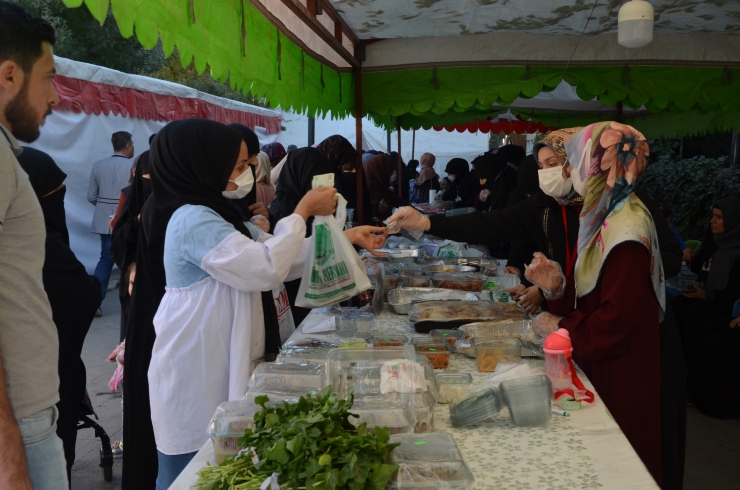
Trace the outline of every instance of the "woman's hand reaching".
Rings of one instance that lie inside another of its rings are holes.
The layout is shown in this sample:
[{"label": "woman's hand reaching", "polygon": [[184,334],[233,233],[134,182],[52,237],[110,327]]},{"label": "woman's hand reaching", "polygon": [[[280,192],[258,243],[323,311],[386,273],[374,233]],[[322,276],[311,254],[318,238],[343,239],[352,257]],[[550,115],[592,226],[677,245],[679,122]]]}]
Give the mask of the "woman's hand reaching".
[{"label": "woman's hand reaching", "polygon": [[518,301],[520,306],[526,310],[529,315],[535,314],[544,300],[537,286],[532,286],[528,288],[525,286],[520,284],[519,286],[505,291],[511,294],[513,298]]},{"label": "woman's hand reaching", "polygon": [[386,229],[383,227],[360,226],[348,229],[344,231],[345,235],[353,245],[356,245],[368,251],[375,256],[383,256],[384,254],[376,251],[376,249],[382,248],[387,237]]},{"label": "woman's hand reaching", "polygon": [[564,293],[566,281],[559,263],[548,259],[541,252],[536,252],[530,265],[526,267],[525,276],[528,280],[539,287],[543,292],[545,299],[554,300],[561,298]]},{"label": "woman's hand reaching", "polygon": [[559,321],[563,318],[547,312],[542,312],[533,319],[532,323],[532,327],[536,336],[543,339],[558,329]]},{"label": "woman's hand reaching", "polygon": [[294,212],[302,217],[306,222],[312,216],[326,216],[334,214],[336,210],[338,199],[337,190],[333,187],[324,187],[313,189],[304,196],[298,204]]},{"label": "woman's hand reaching", "polygon": [[251,223],[256,227],[265,233],[269,233],[270,229],[270,223],[267,218],[260,214],[257,214],[250,219],[250,223]]},{"label": "woman's hand reaching", "polygon": [[706,299],[706,291],[702,289],[696,285],[692,285],[692,291],[681,292],[683,296],[689,298],[702,300]]},{"label": "woman's hand reaching", "polygon": [[411,206],[405,206],[398,209],[386,222],[390,224],[397,221],[396,226],[397,227],[403,228],[415,231],[429,231],[430,227],[430,223],[429,218],[422,214]]}]

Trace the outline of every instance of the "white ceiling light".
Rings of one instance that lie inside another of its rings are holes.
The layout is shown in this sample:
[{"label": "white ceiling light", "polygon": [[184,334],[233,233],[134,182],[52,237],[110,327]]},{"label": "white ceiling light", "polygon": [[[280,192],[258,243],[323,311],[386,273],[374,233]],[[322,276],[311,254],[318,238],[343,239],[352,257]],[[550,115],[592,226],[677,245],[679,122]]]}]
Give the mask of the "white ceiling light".
[{"label": "white ceiling light", "polygon": [[647,0],[630,0],[621,7],[618,14],[618,43],[622,46],[628,48],[640,48],[650,43],[653,39],[654,10],[652,5]]}]

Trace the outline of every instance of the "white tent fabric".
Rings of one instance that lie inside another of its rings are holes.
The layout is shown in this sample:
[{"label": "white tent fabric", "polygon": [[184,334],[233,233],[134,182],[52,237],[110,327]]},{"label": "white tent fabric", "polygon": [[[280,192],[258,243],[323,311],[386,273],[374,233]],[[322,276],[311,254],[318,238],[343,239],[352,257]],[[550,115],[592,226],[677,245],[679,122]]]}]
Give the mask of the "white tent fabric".
[{"label": "white tent fabric", "polygon": [[[48,153],[67,175],[65,205],[72,249],[89,272],[93,272],[100,256],[100,241],[98,235],[91,234],[90,229],[94,208],[86,199],[93,162],[112,155],[111,134],[118,131],[127,131],[132,134],[137,156],[148,148],[148,137],[164,126],[164,122],[115,115],[76,113],[71,111],[55,110],[41,129],[41,137],[30,146]],[[186,98],[196,98],[229,109],[273,117],[280,115],[277,111],[258,107],[209,95],[185,86],[141,76],[125,74],[121,72],[61,58],[56,58],[57,71],[64,76],[117,86]],[[279,134],[268,134],[263,128],[257,127],[256,131],[262,145],[275,142]]]}]

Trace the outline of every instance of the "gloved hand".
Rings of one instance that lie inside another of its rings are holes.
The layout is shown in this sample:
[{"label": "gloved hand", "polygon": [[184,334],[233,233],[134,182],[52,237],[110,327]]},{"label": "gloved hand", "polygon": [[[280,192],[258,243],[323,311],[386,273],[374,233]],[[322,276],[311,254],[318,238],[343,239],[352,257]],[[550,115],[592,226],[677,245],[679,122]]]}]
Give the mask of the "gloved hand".
[{"label": "gloved hand", "polygon": [[525,276],[528,280],[539,287],[542,291],[546,300],[555,300],[560,299],[564,295],[566,284],[566,280],[560,266],[557,262],[547,259],[541,252],[536,252],[530,265],[526,267]]},{"label": "gloved hand", "polygon": [[481,202],[487,202],[487,201],[491,194],[491,191],[487,189],[485,189],[481,191],[479,195],[479,198]]},{"label": "gloved hand", "polygon": [[[395,221],[397,227],[415,231],[428,231],[430,226],[429,218],[419,212],[411,206],[405,206],[400,208],[389,218],[384,222],[387,224],[391,224]],[[393,233],[393,229],[388,229],[389,233]]]},{"label": "gloved hand", "polygon": [[255,215],[250,219],[250,223],[251,223],[256,227],[265,233],[269,233],[270,227],[270,222],[262,215]]},{"label": "gloved hand", "polygon": [[533,319],[532,323],[532,327],[536,336],[543,339],[558,329],[558,325],[562,317],[554,315],[548,312],[542,312]]}]

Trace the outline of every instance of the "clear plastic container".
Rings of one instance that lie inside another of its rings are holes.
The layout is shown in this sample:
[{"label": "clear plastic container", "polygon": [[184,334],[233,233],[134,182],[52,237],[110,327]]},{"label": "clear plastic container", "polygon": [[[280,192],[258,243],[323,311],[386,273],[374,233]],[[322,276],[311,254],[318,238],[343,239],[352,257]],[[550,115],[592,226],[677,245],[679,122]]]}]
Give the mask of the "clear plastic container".
[{"label": "clear plastic container", "polygon": [[451,404],[456,403],[465,398],[469,395],[470,389],[473,379],[469,373],[440,373],[435,376],[439,386],[439,395],[436,401],[441,404]]},{"label": "clear plastic container", "polygon": [[347,338],[351,338],[356,336],[356,316],[355,312],[344,311],[336,317],[337,325],[337,334],[341,337]]},{"label": "clear plastic container", "polygon": [[[353,368],[352,377],[354,384],[354,391],[356,396],[375,395],[380,395],[381,373],[381,366],[374,364],[368,364],[361,361]],[[416,362],[420,364],[424,369],[425,390],[429,392],[436,401],[439,394],[440,385],[431,365],[425,356],[417,356]],[[401,387],[401,391],[406,391],[413,392],[411,386]]]},{"label": "clear plastic container", "polygon": [[432,281],[430,276],[399,276],[399,287],[403,287],[406,288],[410,287],[415,288],[426,288],[431,287]]},{"label": "clear plastic container", "polygon": [[378,400],[378,403],[401,403],[411,407],[416,417],[416,422],[414,429],[414,433],[423,433],[432,432],[434,428],[434,409],[437,403],[431,393],[429,391],[421,393],[390,393],[383,395],[378,392],[374,393],[362,393],[356,396],[355,400]]},{"label": "clear plastic container", "polygon": [[388,489],[414,489],[418,490],[447,489],[462,489],[474,484],[475,478],[465,462],[459,449],[453,437],[447,433],[439,432],[429,434],[403,435],[391,436],[390,443],[401,443],[390,454],[389,463],[398,465],[399,469],[388,484]]},{"label": "clear plastic container", "polygon": [[474,273],[434,273],[432,281],[432,287],[473,292],[482,291],[486,285],[485,276]]},{"label": "clear plastic container", "polygon": [[339,343],[328,339],[312,337],[308,337],[299,339],[286,341],[283,345],[283,349],[296,348],[302,347],[317,348],[337,348],[339,345]]},{"label": "clear plastic container", "polygon": [[236,455],[241,448],[238,444],[238,439],[244,436],[245,429],[254,428],[254,416],[262,407],[244,400],[223,402],[217,407],[216,411],[209,424],[207,432],[213,442],[215,459],[217,464],[223,462],[226,457]]},{"label": "clear plastic container", "polygon": [[317,364],[271,363],[262,363],[256,367],[248,383],[248,388],[252,388],[259,385],[273,384],[278,385],[299,386],[311,389],[320,389],[324,387],[326,378],[325,371],[325,365]]},{"label": "clear plastic container", "polygon": [[436,342],[420,343],[416,345],[416,354],[426,356],[434,369],[445,369],[448,367],[451,353],[451,348],[450,344],[444,341]]},{"label": "clear plastic container", "polygon": [[459,329],[466,338],[487,338],[510,337],[517,337],[523,340],[534,340],[535,338],[531,320],[516,320],[512,321],[479,322],[462,325]]},{"label": "clear plastic container", "polygon": [[320,389],[308,388],[301,386],[292,386],[273,384],[259,384],[249,389],[244,397],[247,402],[254,403],[256,398],[263,395],[267,396],[269,400],[268,404],[272,406],[283,401],[290,403],[297,403],[302,396],[310,395],[315,396],[320,392]]},{"label": "clear plastic container", "polygon": [[434,396],[435,400],[439,397],[439,384],[433,368],[427,356],[417,354],[416,359],[423,366],[425,370],[425,378],[427,381],[427,387],[429,392]]},{"label": "clear plastic container", "polygon": [[552,389],[550,381],[546,374],[502,381],[500,385],[501,396],[509,411],[514,424],[521,427],[543,425],[552,419]]},{"label": "clear plastic container", "polygon": [[430,331],[430,336],[438,340],[444,340],[448,342],[452,346],[454,346],[457,339],[461,338],[463,334],[459,330],[449,329],[435,329]]},{"label": "clear plastic container", "polygon": [[479,372],[493,372],[501,359],[505,356],[510,357],[517,362],[521,360],[521,341],[517,338],[506,338],[502,337],[497,339],[481,339],[475,338],[471,339],[471,344],[475,349],[477,363]]},{"label": "clear plastic container", "polygon": [[456,428],[469,426],[483,421],[493,416],[499,412],[501,408],[501,401],[497,390],[488,388],[474,393],[456,403],[449,406],[450,415],[452,426]]},{"label": "clear plastic container", "polygon": [[416,423],[416,417],[411,405],[400,401],[394,402],[378,397],[356,399],[349,412],[358,415],[360,418],[350,417],[348,421],[358,428],[363,423],[367,423],[367,428],[371,431],[376,427],[387,427],[390,431],[390,435],[399,434],[413,433]]},{"label": "clear plastic container", "polygon": [[409,339],[404,335],[384,335],[374,334],[372,338],[371,343],[375,348],[396,347],[402,347],[409,344]]},{"label": "clear plastic container", "polygon": [[367,367],[375,366],[380,367],[387,361],[396,360],[415,360],[415,354],[411,346],[398,347],[351,349],[336,349],[329,354],[327,361],[326,384],[331,386],[340,398],[346,398],[353,389],[352,370],[359,365]]},{"label": "clear plastic container", "polygon": [[373,330],[374,324],[375,315],[372,313],[362,313],[357,316],[355,321],[356,331],[356,336],[363,339],[367,339],[371,338]]},{"label": "clear plastic container", "polygon": [[475,358],[475,348],[471,344],[471,339],[467,339],[461,338],[456,341],[454,348],[455,352],[464,354],[466,356],[471,358]]},{"label": "clear plastic container", "polygon": [[286,363],[311,364],[325,364],[329,353],[334,349],[326,347],[294,347],[287,349],[283,349],[274,362]]}]

